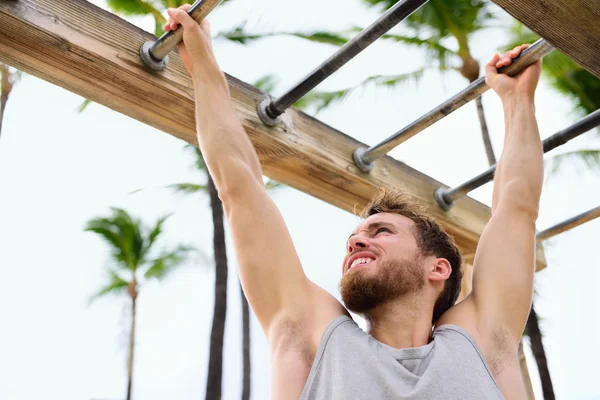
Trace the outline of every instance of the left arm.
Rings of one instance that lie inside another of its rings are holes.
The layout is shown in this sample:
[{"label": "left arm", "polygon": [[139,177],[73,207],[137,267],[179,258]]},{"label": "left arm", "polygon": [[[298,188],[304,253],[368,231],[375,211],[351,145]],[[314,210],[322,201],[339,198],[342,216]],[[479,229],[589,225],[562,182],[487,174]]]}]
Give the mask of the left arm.
[{"label": "left arm", "polygon": [[506,129],[503,152],[497,166],[492,203],[492,216],[480,239],[474,262],[473,291],[464,301],[444,316],[445,323],[451,322],[462,325],[475,335],[492,369],[499,353],[516,355],[517,349],[531,306],[535,265],[536,234],[535,225],[538,214],[543,178],[543,152],[534,110],[534,94],[540,73],[540,62],[531,65],[515,79],[496,72],[496,67],[509,64],[525,47],[520,47],[506,54],[501,60],[497,54],[486,68],[486,81],[501,97],[504,108]]}]

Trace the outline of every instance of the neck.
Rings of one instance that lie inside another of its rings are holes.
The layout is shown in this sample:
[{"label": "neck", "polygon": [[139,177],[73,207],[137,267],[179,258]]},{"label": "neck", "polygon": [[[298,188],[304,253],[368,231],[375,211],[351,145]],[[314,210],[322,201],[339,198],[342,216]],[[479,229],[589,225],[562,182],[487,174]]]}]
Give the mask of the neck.
[{"label": "neck", "polygon": [[379,341],[388,345],[394,348],[410,348],[423,346],[429,343],[432,331],[432,324],[433,304],[429,304],[421,292],[408,296],[388,302],[370,311],[364,316],[367,322],[367,330],[369,334]]}]

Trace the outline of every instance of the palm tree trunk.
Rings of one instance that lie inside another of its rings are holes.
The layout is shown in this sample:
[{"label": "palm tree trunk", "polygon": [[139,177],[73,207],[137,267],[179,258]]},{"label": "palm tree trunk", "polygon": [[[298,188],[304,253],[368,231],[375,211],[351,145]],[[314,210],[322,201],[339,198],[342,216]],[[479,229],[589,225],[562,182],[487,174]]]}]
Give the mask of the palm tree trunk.
[{"label": "palm tree trunk", "polygon": [[484,145],[489,166],[496,164],[496,160],[490,137],[488,128],[481,97],[478,97],[475,101],[477,108],[478,116]]},{"label": "palm tree trunk", "polygon": [[131,297],[132,299],[132,306],[130,339],[129,344],[128,369],[128,380],[127,389],[126,400],[131,400],[132,386],[133,366],[134,356],[135,338],[136,316],[136,297],[135,295]]},{"label": "palm tree trunk", "polygon": [[240,286],[242,305],[243,329],[243,335],[242,339],[243,343],[243,377],[242,400],[250,400],[251,380],[250,348],[250,314],[249,305],[244,293],[241,284]]},{"label": "palm tree trunk", "polygon": [[6,104],[8,100],[8,95],[5,95],[3,91],[2,94],[0,96],[0,136],[1,136],[3,121],[4,114],[5,112]]},{"label": "palm tree trunk", "polygon": [[[469,50],[469,47],[465,37],[460,38],[456,36],[460,46],[459,53],[461,54],[462,64],[459,70],[462,76],[466,78],[471,84],[480,77],[480,65],[472,56]],[[475,101],[484,145],[489,166],[496,164],[496,160],[491,142],[481,97],[478,97]]]},{"label": "palm tree trunk", "polygon": [[214,235],[213,242],[215,261],[215,293],[213,321],[210,342],[210,351],[206,395],[206,400],[220,400],[222,395],[222,377],[223,355],[223,348],[227,300],[227,277],[228,273],[224,229],[223,212],[222,205],[212,178],[208,176],[208,187],[214,227]]},{"label": "palm tree trunk", "polygon": [[1,87],[0,96],[0,136],[2,131],[3,119],[9,95],[12,89],[12,83],[10,77],[10,72],[8,66],[5,64],[0,64],[0,89]]},{"label": "palm tree trunk", "polygon": [[530,339],[531,347],[538,368],[543,394],[545,400],[554,400],[555,398],[552,381],[550,375],[542,339],[542,334],[539,325],[538,317],[532,303],[532,307],[526,324],[526,332]]}]

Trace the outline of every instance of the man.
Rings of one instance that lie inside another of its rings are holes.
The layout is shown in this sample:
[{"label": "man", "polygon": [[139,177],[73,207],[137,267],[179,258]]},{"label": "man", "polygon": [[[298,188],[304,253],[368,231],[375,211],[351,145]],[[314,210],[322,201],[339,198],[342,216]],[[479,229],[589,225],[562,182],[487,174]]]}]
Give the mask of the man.
[{"label": "man", "polygon": [[264,189],[258,157],[231,105],[227,83],[213,56],[208,22],[197,25],[185,12],[189,6],[170,10],[166,31],[182,24],[185,32],[180,54],[193,80],[195,92],[198,141],[223,203],[233,236],[244,291],[270,343],[272,355],[272,395],[274,399],[526,399],[518,362],[518,345],[528,314],[532,297],[535,256],[535,228],[543,177],[542,147],[534,114],[534,94],[540,72],[540,62],[532,65],[516,78],[498,74],[496,68],[510,64],[526,46],[520,46],[502,56],[496,55],[486,67],[486,81],[503,100],[506,129],[504,148],[496,173],[492,205],[492,216],[481,237],[474,263],[473,290],[465,300],[454,306],[460,287],[460,255],[453,241],[433,219],[398,193],[387,192],[375,199],[365,210],[364,220],[349,237],[342,267],[341,294],[347,309],[365,317],[369,333],[363,332],[349,316],[348,311],[332,296],[309,280],[305,275],[284,222],[276,206]]}]

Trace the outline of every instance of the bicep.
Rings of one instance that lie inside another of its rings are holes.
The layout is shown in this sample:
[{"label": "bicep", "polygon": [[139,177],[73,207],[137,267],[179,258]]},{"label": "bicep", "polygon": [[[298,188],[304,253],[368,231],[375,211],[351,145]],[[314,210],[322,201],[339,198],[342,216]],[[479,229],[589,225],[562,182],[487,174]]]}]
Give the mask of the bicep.
[{"label": "bicep", "polygon": [[474,304],[480,326],[484,331],[495,332],[500,328],[506,328],[516,339],[520,338],[526,322],[532,300],[535,265],[535,219],[531,214],[505,204],[499,204],[481,236],[474,262],[473,287],[471,298]]},{"label": "bicep", "polygon": [[291,312],[302,307],[302,299],[306,299],[310,289],[311,283],[305,275],[284,220],[275,204],[262,185],[254,180],[250,180],[222,199],[232,234],[239,267],[240,277],[244,292],[263,329],[267,332],[271,322],[279,311],[286,309]]}]

